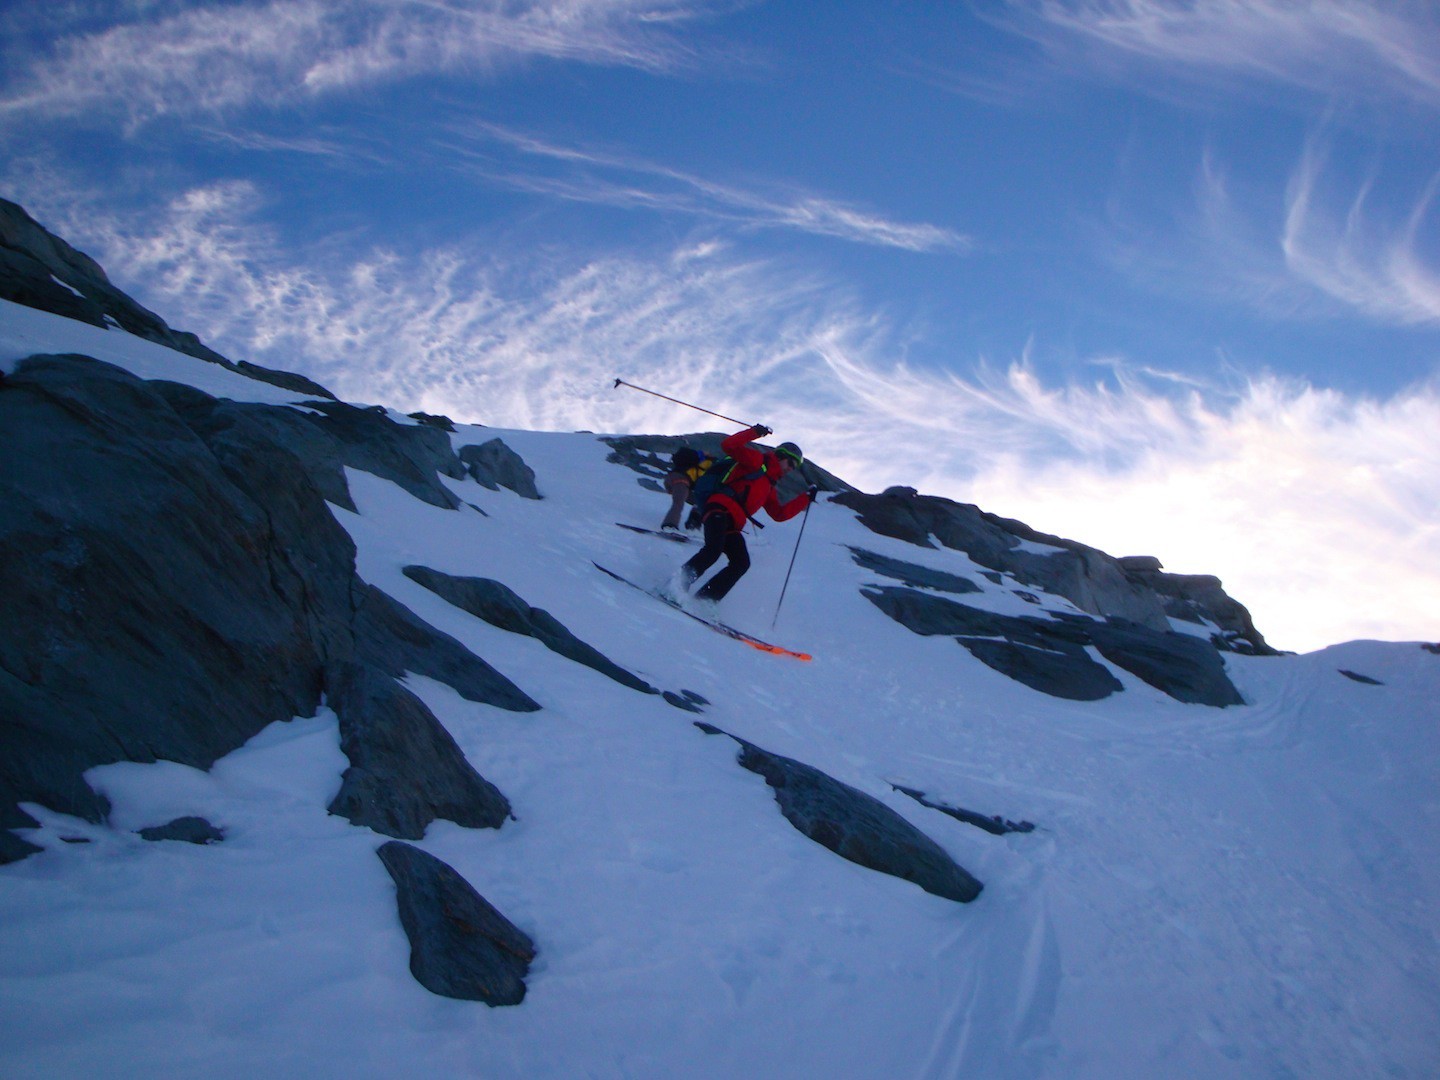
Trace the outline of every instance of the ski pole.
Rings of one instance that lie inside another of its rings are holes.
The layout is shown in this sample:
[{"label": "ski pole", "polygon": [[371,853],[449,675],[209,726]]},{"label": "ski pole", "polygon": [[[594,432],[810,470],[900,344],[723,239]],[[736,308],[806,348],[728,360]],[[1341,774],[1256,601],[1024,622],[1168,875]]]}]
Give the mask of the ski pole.
[{"label": "ski pole", "polygon": [[744,422],[680,400],[630,383],[616,377],[613,388],[618,388],[622,385],[672,402],[745,427],[754,426]]},{"label": "ski pole", "polygon": [[796,544],[777,605],[775,615],[772,621],[772,629],[777,625],[778,618],[793,570],[808,519],[809,513],[813,502],[806,507]]}]

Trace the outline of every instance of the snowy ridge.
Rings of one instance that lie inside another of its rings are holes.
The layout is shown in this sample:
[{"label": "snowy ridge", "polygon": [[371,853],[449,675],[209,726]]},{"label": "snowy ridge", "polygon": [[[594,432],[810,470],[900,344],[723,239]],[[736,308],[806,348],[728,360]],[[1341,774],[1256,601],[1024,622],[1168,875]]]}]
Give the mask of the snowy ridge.
[{"label": "snowy ridge", "polygon": [[[385,837],[326,812],[347,764],[331,709],[271,726],[206,772],[168,762],[105,764],[85,777],[113,806],[102,824],[27,805],[40,853],[0,868],[0,1075],[27,1076],[945,1077],[1434,1076],[1440,1069],[1440,949],[1434,926],[1440,893],[1439,656],[1415,643],[1353,642],[1302,656],[1223,656],[1243,706],[1185,704],[1086,647],[1124,689],[1098,701],[1064,700],[1021,685],[943,635],[920,636],[880,611],[863,590],[897,583],[856,563],[855,549],[969,579],[979,591],[950,599],[991,613],[1029,617],[1079,614],[1067,600],[993,578],[959,551],[923,548],[867,530],[850,509],[824,501],[812,511],[780,618],[770,626],[799,521],[751,537],[753,568],[721,607],[727,622],[815,655],[797,665],[735,645],[595,571],[592,559],[647,585],[665,582],[688,552],[612,524],[657,522],[666,505],[593,436],[456,427],[454,449],[500,439],[534,471],[541,500],[440,475],[461,506],[444,510],[369,472],[345,470],[354,509],[330,508],[355,545],[358,575],[495,667],[542,707],[522,714],[465,699],[445,683],[412,673],[404,679],[514,810],[501,829],[468,829],[437,820],[417,844],[454,868],[537,944],[524,1004],[504,1009],[435,996],[412,979],[392,882],[374,852]],[[986,885],[974,903],[959,904],[838,857],[788,825],[763,779],[737,766],[735,742],[706,735],[695,720],[825,772],[909,820]],[[79,353],[220,395],[290,408],[297,395],[131,337],[3,304],[0,370],[33,353]],[[406,575],[409,566],[500,582],[643,681],[707,701],[698,717],[465,612]],[[895,785],[973,811],[1037,825],[997,837],[916,802]],[[146,842],[136,830],[198,815],[225,832],[221,843]]]}]

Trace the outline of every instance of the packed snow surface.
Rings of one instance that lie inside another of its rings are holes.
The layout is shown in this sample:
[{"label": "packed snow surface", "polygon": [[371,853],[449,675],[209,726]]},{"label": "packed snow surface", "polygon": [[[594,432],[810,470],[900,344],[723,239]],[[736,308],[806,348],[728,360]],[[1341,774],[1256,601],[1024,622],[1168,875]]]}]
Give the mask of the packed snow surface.
[{"label": "packed snow surface", "polygon": [[[1436,1077],[1440,1065],[1440,658],[1412,643],[1353,642],[1303,656],[1226,659],[1246,706],[1183,705],[1114,667],[1125,691],[1089,705],[1047,697],[988,669],[951,639],[916,637],[861,596],[862,585],[887,582],[855,564],[849,545],[971,577],[987,591],[962,600],[1023,615],[1038,610],[954,552],[919,548],[867,532],[844,507],[823,502],[810,514],[779,620],[775,604],[801,528],[799,518],[751,537],[754,567],[718,611],[738,627],[815,655],[808,664],[749,650],[595,571],[592,559],[649,586],[666,582],[687,550],[613,524],[656,525],[668,504],[589,435],[460,428],[455,447],[500,437],[536,471],[542,502],[447,479],[467,506],[444,512],[367,473],[348,473],[358,513],[333,509],[358,546],[359,574],[471,648],[543,705],[522,715],[471,702],[425,677],[407,680],[516,811],[500,831],[434,824],[422,842],[535,940],[539,953],[522,1006],[501,1009],[434,996],[412,979],[392,883],[374,851],[385,838],[325,813],[346,765],[330,711],[272,726],[205,772],[171,763],[105,765],[87,776],[115,805],[105,826],[30,807],[43,853],[0,869],[0,1077],[587,1077]],[[964,906],[843,860],[790,827],[761,778],[736,766],[736,743],[698,731],[695,718],[815,767],[881,800],[922,829],[986,884],[979,900]],[[695,690],[711,703],[698,718],[455,609],[400,573],[412,564],[500,581],[657,687]],[[78,352],[225,396],[280,404],[294,395],[144,342],[5,304],[0,316],[0,367],[33,352]],[[994,836],[909,800],[891,784],[923,790],[932,800],[1038,825],[1034,832]],[[133,830],[196,814],[226,830],[222,843],[143,842]]]}]

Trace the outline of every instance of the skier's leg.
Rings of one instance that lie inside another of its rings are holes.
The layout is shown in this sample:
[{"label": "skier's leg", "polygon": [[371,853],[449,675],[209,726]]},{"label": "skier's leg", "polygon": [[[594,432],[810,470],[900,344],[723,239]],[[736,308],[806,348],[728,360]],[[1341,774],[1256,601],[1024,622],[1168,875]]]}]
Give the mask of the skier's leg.
[{"label": "skier's leg", "polygon": [[686,589],[715,563],[725,551],[726,539],[730,529],[729,514],[717,509],[706,513],[704,520],[704,540],[702,548],[682,566],[681,571]]},{"label": "skier's leg", "polygon": [[737,531],[729,534],[725,542],[724,551],[728,560],[726,566],[709,580],[696,594],[697,598],[715,601],[722,599],[748,570],[750,566],[750,560],[746,543],[742,534]]}]

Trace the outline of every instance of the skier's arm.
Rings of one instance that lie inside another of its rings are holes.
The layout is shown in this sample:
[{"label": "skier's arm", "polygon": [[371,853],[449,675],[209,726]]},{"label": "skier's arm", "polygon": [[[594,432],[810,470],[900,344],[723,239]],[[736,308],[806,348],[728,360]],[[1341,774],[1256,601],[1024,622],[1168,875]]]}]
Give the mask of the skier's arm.
[{"label": "skier's arm", "polygon": [[751,442],[772,433],[771,428],[758,424],[729,436],[721,442],[722,453],[741,461],[741,453]]},{"label": "skier's arm", "polygon": [[763,508],[775,521],[785,521],[797,515],[806,509],[812,503],[808,492],[804,492],[784,504],[780,504],[773,489]]}]

